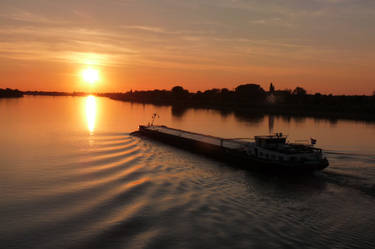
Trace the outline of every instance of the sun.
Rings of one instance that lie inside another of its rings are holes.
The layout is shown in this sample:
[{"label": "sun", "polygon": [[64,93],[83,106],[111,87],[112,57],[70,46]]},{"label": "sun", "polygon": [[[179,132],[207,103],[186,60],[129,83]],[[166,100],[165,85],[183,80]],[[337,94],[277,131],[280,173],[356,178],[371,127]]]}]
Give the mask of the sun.
[{"label": "sun", "polygon": [[86,68],[88,69],[84,69],[81,74],[82,74],[82,79],[86,82],[92,84],[93,84],[99,80],[99,71],[95,69],[91,68]]}]

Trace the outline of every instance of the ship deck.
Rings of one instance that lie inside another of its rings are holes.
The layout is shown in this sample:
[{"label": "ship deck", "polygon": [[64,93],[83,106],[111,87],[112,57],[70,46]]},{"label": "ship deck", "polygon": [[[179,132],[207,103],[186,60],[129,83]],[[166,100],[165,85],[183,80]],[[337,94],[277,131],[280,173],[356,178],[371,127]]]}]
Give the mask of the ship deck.
[{"label": "ship deck", "polygon": [[149,130],[171,135],[174,136],[192,140],[201,142],[226,148],[230,149],[234,149],[236,150],[244,148],[250,141],[250,137],[249,140],[231,139],[222,138],[218,137],[191,132],[177,129],[171,128],[164,126],[150,126],[145,128]]}]

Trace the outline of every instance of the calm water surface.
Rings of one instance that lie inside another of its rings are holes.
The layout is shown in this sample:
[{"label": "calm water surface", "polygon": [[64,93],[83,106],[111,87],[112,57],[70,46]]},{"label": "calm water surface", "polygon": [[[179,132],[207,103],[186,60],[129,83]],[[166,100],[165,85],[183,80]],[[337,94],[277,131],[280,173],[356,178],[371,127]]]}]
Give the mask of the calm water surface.
[{"label": "calm water surface", "polygon": [[[25,97],[21,99],[0,99],[0,248],[218,248],[375,248],[375,124],[351,121],[323,120],[304,118],[241,115],[207,110],[180,110],[175,108],[125,103],[97,97]],[[323,172],[307,177],[290,178],[265,175],[232,168],[227,165],[156,142],[128,135],[141,123],[148,123],[153,112],[158,112],[160,116],[159,123],[178,128],[225,137],[246,137],[273,132],[282,132],[289,135],[290,141],[314,138],[318,139],[318,146],[326,150],[331,166]]]}]

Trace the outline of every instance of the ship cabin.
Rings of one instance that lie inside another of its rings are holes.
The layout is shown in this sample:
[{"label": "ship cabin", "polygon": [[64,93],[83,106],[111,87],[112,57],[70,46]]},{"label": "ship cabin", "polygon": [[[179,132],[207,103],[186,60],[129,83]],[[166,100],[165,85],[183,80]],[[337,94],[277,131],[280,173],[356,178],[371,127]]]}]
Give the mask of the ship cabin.
[{"label": "ship cabin", "polygon": [[276,133],[275,135],[263,136],[255,136],[255,147],[252,154],[261,159],[295,162],[303,162],[321,160],[323,159],[323,155],[321,149],[315,148],[311,145],[300,144],[296,144],[286,143],[287,136],[285,136],[281,133]]},{"label": "ship cabin", "polygon": [[255,136],[255,142],[256,146],[268,149],[273,149],[278,147],[281,145],[285,145],[286,143],[286,138],[288,138],[281,133],[276,133],[275,135],[263,136]]}]

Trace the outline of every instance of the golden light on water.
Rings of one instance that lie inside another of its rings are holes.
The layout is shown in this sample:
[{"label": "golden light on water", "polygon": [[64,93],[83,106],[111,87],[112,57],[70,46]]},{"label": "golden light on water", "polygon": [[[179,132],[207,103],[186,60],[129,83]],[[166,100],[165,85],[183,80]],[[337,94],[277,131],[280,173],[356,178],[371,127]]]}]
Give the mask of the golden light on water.
[{"label": "golden light on water", "polygon": [[99,81],[99,71],[96,69],[91,68],[87,68],[83,70],[81,74],[84,81],[88,83],[93,84],[98,81]]},{"label": "golden light on water", "polygon": [[86,98],[86,102],[85,107],[86,117],[88,129],[90,133],[94,133],[93,132],[95,128],[96,114],[97,110],[96,99],[94,96],[91,95]]}]

